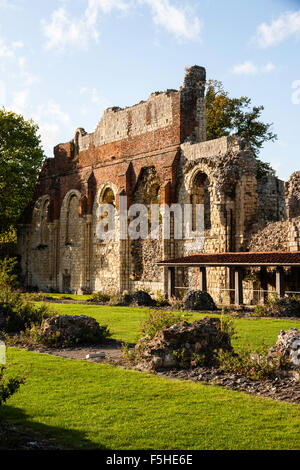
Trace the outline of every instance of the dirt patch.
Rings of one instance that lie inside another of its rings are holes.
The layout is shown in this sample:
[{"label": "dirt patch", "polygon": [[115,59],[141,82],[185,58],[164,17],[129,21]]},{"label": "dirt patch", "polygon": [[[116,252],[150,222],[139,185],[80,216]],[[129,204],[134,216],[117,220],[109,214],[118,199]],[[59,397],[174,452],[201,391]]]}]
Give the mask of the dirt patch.
[{"label": "dirt patch", "polygon": [[227,373],[217,368],[197,368],[193,370],[166,371],[156,373],[158,376],[181,380],[188,380],[194,382],[200,382],[210,386],[219,385],[227,389],[238,391],[242,391],[253,395],[270,398],[277,401],[283,401],[298,404],[300,404],[300,383],[297,377],[276,378],[275,380],[254,381],[242,375]]}]

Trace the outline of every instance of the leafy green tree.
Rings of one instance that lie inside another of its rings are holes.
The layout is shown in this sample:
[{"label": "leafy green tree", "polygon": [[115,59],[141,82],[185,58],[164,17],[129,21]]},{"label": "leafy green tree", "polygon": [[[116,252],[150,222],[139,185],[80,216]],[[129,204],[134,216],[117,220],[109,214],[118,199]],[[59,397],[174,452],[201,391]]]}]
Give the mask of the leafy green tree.
[{"label": "leafy green tree", "polygon": [[209,140],[218,138],[223,136],[236,135],[247,139],[250,143],[258,164],[258,178],[268,174],[276,174],[269,163],[264,162],[259,159],[259,153],[265,142],[277,140],[277,135],[272,132],[272,123],[265,123],[259,120],[264,109],[263,105],[251,107],[251,99],[243,96],[239,98],[230,98],[227,92],[224,90],[222,82],[214,80],[208,80],[206,96],[207,122],[207,139]]},{"label": "leafy green tree", "polygon": [[44,155],[41,145],[40,137],[37,133],[39,128],[32,120],[26,121],[22,116],[6,110],[3,107],[0,111],[0,234],[7,232],[11,227],[15,225],[22,212],[30,202],[33,195],[35,183],[44,159]]}]

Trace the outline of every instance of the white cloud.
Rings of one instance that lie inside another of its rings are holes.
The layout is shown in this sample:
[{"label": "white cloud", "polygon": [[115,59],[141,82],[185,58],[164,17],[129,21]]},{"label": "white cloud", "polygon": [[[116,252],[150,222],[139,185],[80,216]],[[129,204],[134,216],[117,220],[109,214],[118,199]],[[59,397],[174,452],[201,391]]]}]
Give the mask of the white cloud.
[{"label": "white cloud", "polygon": [[19,69],[19,75],[21,79],[23,84],[27,86],[30,86],[38,80],[38,78],[28,70],[27,62],[25,58],[26,57],[19,57],[17,61]]},{"label": "white cloud", "polygon": [[298,105],[300,104],[300,80],[294,80],[292,84],[292,89],[296,89],[295,90],[292,94],[292,95],[291,99],[293,104]]},{"label": "white cloud", "polygon": [[0,58],[3,58],[14,57],[15,53],[14,51],[14,47],[12,45],[10,46],[6,45],[2,39],[0,37]]},{"label": "white cloud", "polygon": [[100,106],[103,110],[111,105],[105,97],[95,88],[90,89],[85,87],[82,87],[79,91],[79,92],[81,96],[85,95],[86,99],[85,100],[85,104],[81,108],[82,113],[85,114],[87,113],[87,106],[86,106],[88,101],[92,104],[97,106],[99,108]]},{"label": "white cloud", "polygon": [[38,123],[39,125],[39,133],[41,137],[42,144],[45,150],[49,155],[50,156],[52,156],[54,146],[56,146],[58,142],[58,138],[60,133],[60,129],[58,125],[54,123],[44,122]]},{"label": "white cloud", "polygon": [[47,119],[47,120],[51,119],[56,122],[60,123],[66,126],[70,126],[70,116],[65,112],[61,109],[60,105],[52,100],[49,100],[47,104],[48,105],[43,105],[39,106],[38,111],[38,113],[36,117],[38,119]]},{"label": "white cloud", "polygon": [[6,93],[6,84],[5,82],[0,80],[0,103],[2,103],[2,104],[6,102],[6,98],[7,94]]},{"label": "white cloud", "polygon": [[43,32],[47,40],[46,49],[55,49],[62,50],[68,45],[76,46],[80,48],[86,47],[90,37],[92,37],[97,40],[97,33],[94,28],[87,23],[84,18],[78,19],[70,19],[65,9],[63,8],[59,8],[52,13],[51,19],[48,23],[43,19],[41,23]]},{"label": "white cloud", "polygon": [[21,78],[23,86],[28,86],[35,82],[37,79],[28,69],[27,63],[25,57],[20,57],[16,52],[24,47],[23,43],[19,41],[15,41],[10,44],[6,44],[0,37],[0,62],[2,66],[9,63],[13,66],[15,71],[12,75],[15,78]]},{"label": "white cloud", "polygon": [[88,8],[86,9],[85,14],[88,19],[95,24],[97,20],[98,14],[99,9],[103,11],[103,13],[110,13],[113,9],[124,11],[128,10],[131,6],[132,2],[124,0],[89,0],[88,4]]},{"label": "white cloud", "polygon": [[46,104],[39,106],[33,116],[34,121],[38,123],[39,127],[39,132],[41,136],[42,143],[45,150],[49,155],[52,155],[54,145],[57,145],[59,138],[62,134],[62,130],[64,134],[70,134],[74,131],[69,114],[62,110],[60,105],[53,100],[49,100]]},{"label": "white cloud", "polygon": [[277,68],[271,63],[267,63],[266,65],[260,66],[259,66],[255,64],[251,61],[245,61],[244,63],[237,65],[232,68],[232,72],[237,75],[260,75],[265,73],[269,73]]},{"label": "white cloud", "polygon": [[12,102],[11,109],[16,113],[20,114],[24,114],[24,113],[28,107],[29,90],[22,90],[22,91],[14,92],[12,96],[13,96],[13,100]]},{"label": "white cloud", "polygon": [[267,48],[271,46],[276,45],[291,37],[295,36],[296,37],[300,36],[300,10],[293,12],[286,12],[281,15],[275,20],[273,20],[271,24],[263,23],[258,26],[256,34],[254,41],[259,44],[259,46],[263,48]]},{"label": "white cloud", "polygon": [[91,38],[97,42],[99,34],[96,27],[99,17],[99,12],[109,13],[114,9],[124,11],[129,8],[130,3],[122,0],[89,0],[86,9],[80,18],[71,18],[64,7],[60,7],[52,13],[50,21],[48,22],[44,20],[41,21],[42,30],[47,40],[46,46],[47,50],[52,49],[63,50],[67,45],[75,46],[79,48],[86,48]]},{"label": "white cloud", "polygon": [[169,32],[173,34],[178,38],[183,39],[200,39],[202,28],[202,24],[198,17],[194,16],[190,12],[183,8],[176,7],[170,3],[170,0],[138,0],[142,3],[148,4],[151,8],[154,22],[158,25],[164,28]]},{"label": "white cloud", "polygon": [[42,30],[46,38],[46,49],[64,50],[66,46],[74,46],[80,48],[86,48],[91,40],[98,41],[99,34],[97,26],[100,18],[100,14],[104,15],[110,13],[115,10],[123,13],[140,5],[146,5],[150,7],[152,18],[155,24],[166,29],[169,33],[173,34],[179,39],[200,39],[202,26],[199,18],[193,15],[192,11],[186,8],[174,6],[170,0],[88,0],[87,7],[80,18],[71,18],[64,6],[57,9],[53,12],[49,21],[41,20],[41,24]]}]

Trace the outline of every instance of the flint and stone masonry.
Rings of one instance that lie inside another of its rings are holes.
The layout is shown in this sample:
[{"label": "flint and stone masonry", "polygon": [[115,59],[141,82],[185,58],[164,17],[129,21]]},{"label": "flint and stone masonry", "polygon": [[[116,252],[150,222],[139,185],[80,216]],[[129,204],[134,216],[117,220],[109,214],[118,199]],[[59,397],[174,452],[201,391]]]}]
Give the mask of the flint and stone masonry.
[{"label": "flint and stone masonry", "polygon": [[[183,86],[179,89],[152,93],[147,101],[123,109],[116,107],[107,109],[93,133],[78,128],[73,139],[54,148],[54,157],[46,160],[38,180],[32,205],[23,216],[19,239],[19,251],[24,279],[27,286],[36,286],[41,290],[79,293],[101,291],[115,294],[138,289],[150,289],[154,295],[168,293],[168,271],[155,263],[161,260],[199,252],[198,240],[176,240],[172,228],[170,240],[101,240],[96,236],[97,208],[104,203],[114,204],[118,215],[120,196],[126,196],[128,203],[156,204],[204,204],[203,224],[205,229],[204,244],[199,250],[209,252],[247,251],[253,242],[262,247],[272,232],[272,226],[283,223],[285,232],[282,242],[287,251],[299,250],[300,173],[295,173],[287,185],[272,175],[264,181],[257,181],[256,161],[247,140],[234,137],[225,137],[210,141],[206,141],[206,119],[205,94],[206,72],[203,67],[193,66],[187,70]],[[217,302],[221,300],[222,289],[234,288],[235,274],[226,268],[207,269],[205,284],[207,289]],[[175,274],[177,289],[194,288],[203,283],[201,269],[196,268],[188,273],[178,269]],[[120,224],[116,216],[116,228]]]}]

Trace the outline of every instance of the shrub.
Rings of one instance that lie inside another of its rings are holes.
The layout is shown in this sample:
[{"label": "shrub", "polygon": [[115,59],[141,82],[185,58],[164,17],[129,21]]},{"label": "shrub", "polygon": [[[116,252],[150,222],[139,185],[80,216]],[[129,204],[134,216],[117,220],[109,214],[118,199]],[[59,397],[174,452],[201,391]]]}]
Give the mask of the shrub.
[{"label": "shrub", "polygon": [[13,273],[17,260],[6,258],[0,262],[0,323],[1,329],[5,332],[17,332],[22,330],[29,326],[31,323],[40,324],[44,318],[54,315],[47,305],[41,305],[37,306],[23,297],[21,291],[12,290],[16,283],[16,277]]},{"label": "shrub", "polygon": [[17,284],[17,276],[14,272],[15,269],[17,264],[17,259],[15,258],[7,258],[7,257],[2,260],[0,258],[0,289],[15,288]]},{"label": "shrub", "polygon": [[293,316],[300,317],[300,298],[296,296],[289,297],[279,298],[277,294],[269,295],[266,303],[266,307],[267,311],[270,316],[285,317]]},{"label": "shrub", "polygon": [[140,306],[151,306],[155,305],[155,301],[151,298],[151,295],[146,291],[148,290],[138,290],[132,294],[132,302],[137,305]]},{"label": "shrub", "polygon": [[[0,366],[0,406],[4,403],[5,403],[7,399],[15,393],[24,382],[25,381],[25,377],[24,376],[18,377],[12,377],[7,373],[9,366],[8,367],[2,366]],[[28,372],[26,371],[25,370],[24,375]]]},{"label": "shrub", "polygon": [[230,340],[237,337],[236,333],[235,324],[233,320],[229,314],[225,315],[225,313],[224,313],[226,310],[222,308],[221,320],[221,324],[220,329],[221,327],[221,332],[226,335],[230,338]]},{"label": "shrub", "polygon": [[90,299],[88,300],[92,302],[106,303],[110,301],[111,297],[111,295],[103,292],[97,292],[92,294]]},{"label": "shrub", "polygon": [[32,324],[36,324],[40,325],[44,319],[55,315],[55,313],[50,307],[45,304],[37,305],[31,302],[24,300],[19,292],[9,291],[4,292],[0,291],[0,314],[2,318],[2,329],[6,332],[18,332],[28,327]]},{"label": "shrub", "polygon": [[156,333],[164,327],[169,327],[173,325],[182,321],[180,314],[169,312],[157,311],[150,312],[148,319],[142,324],[140,330],[143,336],[148,336],[151,340],[155,335]]},{"label": "shrub", "polygon": [[252,312],[252,316],[257,317],[263,317],[268,316],[268,313],[265,306],[261,305],[256,305],[254,311]]},{"label": "shrub", "polygon": [[243,346],[238,353],[223,351],[219,352],[218,357],[219,367],[224,371],[236,373],[244,375],[254,380],[267,379],[273,379],[277,377],[280,370],[286,366],[281,356],[279,355],[275,358],[269,358],[268,353],[268,348],[262,344],[261,348],[256,351],[252,351],[249,346]]},{"label": "shrub", "polygon": [[130,348],[128,344],[126,343],[122,343],[121,348],[122,353],[122,357],[126,362],[130,364],[134,364],[138,361],[141,356],[141,354],[138,350]]},{"label": "shrub", "polygon": [[165,297],[166,296],[162,295],[161,291],[158,290],[156,293],[156,297],[155,302],[157,307],[165,307],[170,305],[168,301]]}]

